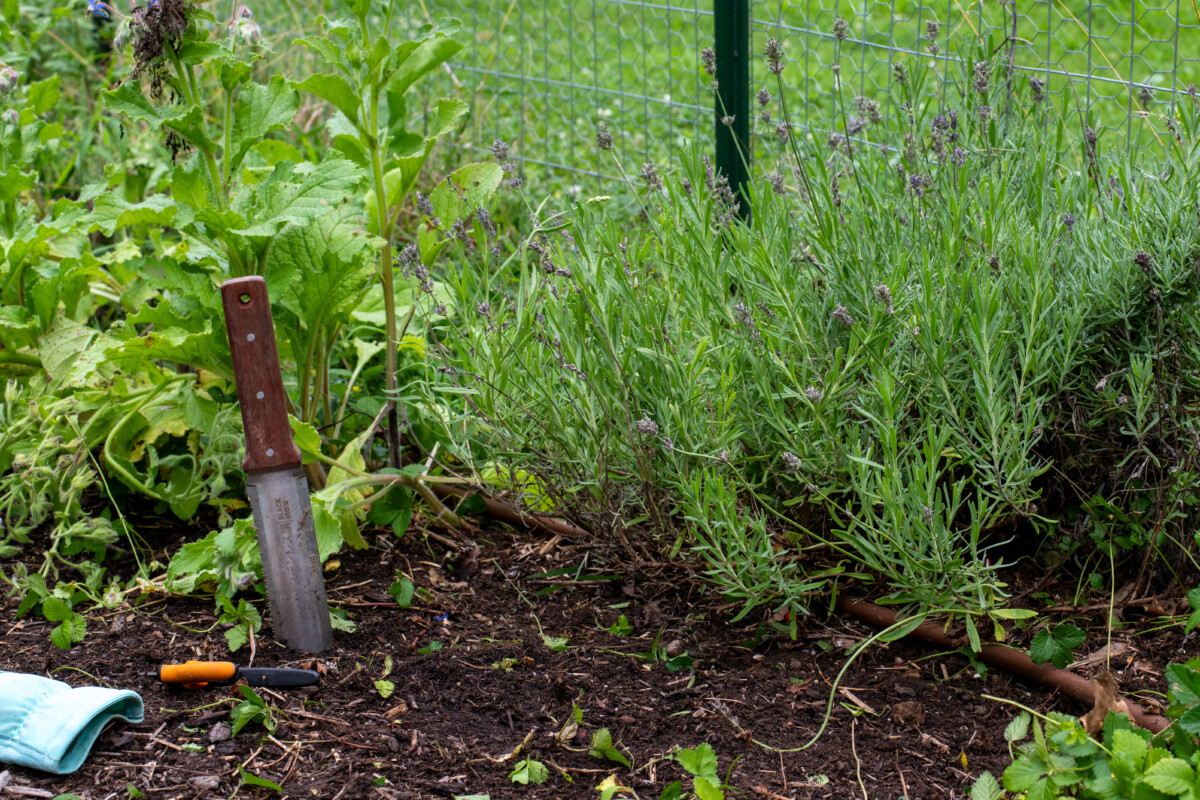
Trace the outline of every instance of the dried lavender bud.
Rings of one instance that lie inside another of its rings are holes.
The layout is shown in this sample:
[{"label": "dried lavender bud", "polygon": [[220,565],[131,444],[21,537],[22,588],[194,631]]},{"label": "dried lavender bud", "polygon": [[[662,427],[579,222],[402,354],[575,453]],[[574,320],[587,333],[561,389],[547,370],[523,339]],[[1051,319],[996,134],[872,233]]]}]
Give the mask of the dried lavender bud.
[{"label": "dried lavender bud", "polygon": [[907,83],[908,75],[906,66],[903,62],[897,61],[892,64],[893,79],[900,85],[903,86]]},{"label": "dried lavender bud", "polygon": [[1150,87],[1144,85],[1139,88],[1138,97],[1139,102],[1144,109],[1147,109],[1153,103],[1154,97],[1153,93]]},{"label": "dried lavender bud", "polygon": [[891,316],[894,313],[893,308],[893,298],[890,288],[885,284],[880,284],[874,287],[873,291],[875,299],[886,306],[886,313]]},{"label": "dried lavender bud", "polygon": [[991,110],[989,105],[982,105],[976,110],[979,116],[980,122],[986,124],[991,117]]},{"label": "dried lavender bud", "polygon": [[658,435],[659,431],[657,424],[644,413],[644,417],[636,422],[637,432],[642,435],[652,437]]},{"label": "dried lavender bud", "polygon": [[855,320],[850,315],[844,305],[839,304],[832,313],[831,317],[839,321],[847,328],[851,327],[855,324]]},{"label": "dried lavender bud", "polygon": [[497,234],[496,228],[490,217],[489,211],[482,207],[476,208],[475,217],[484,230],[488,238],[495,238]]},{"label": "dried lavender bud", "polygon": [[1141,268],[1144,274],[1150,275],[1153,266],[1151,256],[1143,250],[1138,249],[1133,260],[1134,264]]},{"label": "dried lavender bud", "polygon": [[808,400],[812,402],[818,402],[824,398],[823,392],[814,386],[810,385],[805,389],[805,395]]},{"label": "dried lavender bud", "polygon": [[443,302],[438,302],[434,307],[434,313],[441,316],[445,316],[447,312],[447,305]]},{"label": "dried lavender bud", "polygon": [[661,190],[663,186],[655,165],[650,162],[644,162],[638,174],[652,191],[657,191]]},{"label": "dried lavender bud", "polygon": [[762,87],[757,93],[756,97],[757,101],[760,106],[765,106],[771,101],[771,96],[768,90]]},{"label": "dried lavender bud", "polygon": [[721,118],[722,124],[727,127],[731,127],[735,121],[735,115],[726,115]]},{"label": "dried lavender bud", "polygon": [[1112,193],[1115,193],[1118,198],[1123,198],[1123,188],[1118,180],[1115,176],[1111,176],[1108,180],[1108,185]]},{"label": "dried lavender bud", "polygon": [[716,75],[716,56],[713,47],[706,47],[701,50],[700,56],[705,72],[710,76]]},{"label": "dried lavender bud", "polygon": [[776,125],[775,132],[777,139],[782,143],[787,143],[790,137],[790,127],[787,122],[781,121]]},{"label": "dried lavender bud", "polygon": [[505,162],[509,160],[509,150],[507,145],[503,139],[498,138],[493,141],[491,148],[491,152],[498,162]]},{"label": "dried lavender bud", "polygon": [[1069,233],[1071,232],[1076,221],[1075,216],[1071,213],[1064,213],[1063,219],[1063,223]]},{"label": "dried lavender bud", "polygon": [[681,187],[686,195],[692,195],[692,186],[690,182],[686,177],[681,180]]},{"label": "dried lavender bud", "polygon": [[786,192],[786,188],[783,174],[776,172],[769,177],[769,181],[773,191],[778,196],[783,196]]},{"label": "dried lavender bud", "polygon": [[801,471],[803,465],[801,460],[792,453],[788,451],[784,451],[781,456],[785,469],[789,472],[795,473]]},{"label": "dried lavender bud", "polygon": [[926,26],[926,38],[931,41],[936,40],[939,34],[940,28],[938,21],[927,21]]},{"label": "dried lavender bud", "polygon": [[768,70],[774,75],[778,76],[783,72],[784,56],[780,43],[775,38],[769,38],[765,43],[763,51],[767,61]]},{"label": "dried lavender bud", "polygon": [[835,207],[839,207],[842,203],[839,190],[838,175],[835,174],[831,180],[831,193],[833,202]]},{"label": "dried lavender bud", "polygon": [[613,139],[612,135],[608,130],[607,123],[603,123],[596,135],[596,143],[598,148],[604,151],[611,151],[613,144]]},{"label": "dried lavender bud", "polygon": [[719,462],[724,463],[729,463],[730,459],[730,453],[727,449],[720,452],[716,457]]},{"label": "dried lavender bud", "polygon": [[880,106],[878,101],[860,95],[855,98],[854,102],[857,112],[870,123],[875,124],[881,122]]},{"label": "dried lavender bud", "polygon": [[993,254],[987,259],[987,263],[995,276],[999,276],[1000,272],[1000,268],[998,256]]},{"label": "dried lavender bud", "polygon": [[965,164],[966,156],[966,152],[961,148],[956,146],[951,156],[951,160],[956,166],[961,168]]},{"label": "dried lavender bud", "polygon": [[1098,392],[1102,391],[1106,388],[1109,376],[1106,375],[1101,378],[1099,382],[1094,386],[1094,390]]},{"label": "dried lavender bud", "polygon": [[974,69],[974,77],[973,88],[980,94],[986,96],[990,88],[991,70],[990,62],[984,61],[975,62]]},{"label": "dried lavender bud", "polygon": [[477,304],[475,309],[478,314],[486,318],[491,318],[492,314],[492,309],[489,302],[484,301]]},{"label": "dried lavender bud", "polygon": [[770,123],[771,119],[771,115],[769,110],[763,109],[760,114],[760,120],[764,123]]},{"label": "dried lavender bud", "polygon": [[1032,75],[1029,79],[1029,85],[1031,93],[1031,99],[1036,104],[1040,104],[1045,100],[1044,85],[1042,81]]},{"label": "dried lavender bud", "polygon": [[833,34],[836,40],[841,41],[845,40],[848,36],[849,24],[844,18],[837,17],[833,26]]}]

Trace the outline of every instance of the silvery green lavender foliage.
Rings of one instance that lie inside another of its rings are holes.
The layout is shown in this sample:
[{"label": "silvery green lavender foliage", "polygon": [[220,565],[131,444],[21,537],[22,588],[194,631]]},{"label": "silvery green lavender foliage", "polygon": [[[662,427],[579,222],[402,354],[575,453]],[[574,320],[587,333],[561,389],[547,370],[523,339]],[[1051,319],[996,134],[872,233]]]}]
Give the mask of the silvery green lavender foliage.
[{"label": "silvery green lavender foliage", "polygon": [[[504,292],[491,289],[488,324],[473,325],[456,366],[486,427],[480,446],[537,476],[562,506],[614,536],[647,530],[706,563],[710,579],[747,612],[759,604],[802,609],[840,571],[853,570],[876,582],[875,595],[919,613],[961,614],[972,645],[1022,612],[1006,609],[998,545],[1017,537],[1020,552],[1067,553],[1089,541],[1112,547],[1085,518],[1063,539],[1058,524],[1099,497],[1122,508],[1142,502],[1167,535],[1190,540],[1194,517],[1167,499],[1192,490],[1194,417],[1171,412],[1200,399],[1197,275],[1198,114],[1194,102],[1181,102],[1171,124],[1178,133],[1162,164],[1135,165],[1089,141],[1086,153],[1061,148],[1063,127],[1079,123],[1073,109],[1052,110],[1041,96],[1005,98],[1000,66],[973,63],[971,75],[932,75],[919,63],[901,71],[894,120],[845,120],[846,129],[772,140],[791,160],[789,173],[764,173],[749,192],[749,224],[732,218],[727,193],[705,157],[692,157],[676,173],[642,166],[649,231],[606,217],[603,197],[577,205],[567,239],[536,234],[528,240],[518,281]],[[915,84],[945,80],[948,108],[926,108],[912,101]],[[768,71],[778,76],[784,48],[774,41],[766,49]],[[769,87],[787,121],[787,91],[781,83]]]}]

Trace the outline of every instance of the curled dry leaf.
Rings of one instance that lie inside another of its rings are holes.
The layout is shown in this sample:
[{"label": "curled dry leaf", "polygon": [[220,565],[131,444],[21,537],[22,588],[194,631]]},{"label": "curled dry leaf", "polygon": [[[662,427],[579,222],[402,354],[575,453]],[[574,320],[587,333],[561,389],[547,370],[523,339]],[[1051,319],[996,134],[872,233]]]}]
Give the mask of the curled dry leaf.
[{"label": "curled dry leaf", "polygon": [[1095,696],[1093,708],[1080,719],[1089,734],[1097,737],[1102,731],[1104,720],[1110,712],[1121,713],[1132,718],[1132,714],[1126,701],[1120,695],[1118,686],[1112,674],[1106,671],[1099,674],[1093,682],[1095,689]]}]

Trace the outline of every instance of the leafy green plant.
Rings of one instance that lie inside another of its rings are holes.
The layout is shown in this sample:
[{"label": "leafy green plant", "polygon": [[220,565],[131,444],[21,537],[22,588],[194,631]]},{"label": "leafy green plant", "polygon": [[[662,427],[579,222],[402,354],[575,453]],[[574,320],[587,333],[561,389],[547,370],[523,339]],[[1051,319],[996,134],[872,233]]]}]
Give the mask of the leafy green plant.
[{"label": "leafy green plant", "polygon": [[[1183,664],[1171,664],[1167,669],[1169,705],[1166,714],[1174,723],[1158,735],[1134,727],[1128,716],[1109,712],[1099,739],[1089,736],[1078,718],[1056,713],[1034,718],[1025,710],[1007,726],[1004,734],[1012,752],[1014,743],[1021,742],[1032,732],[1032,739],[1017,746],[1002,779],[1003,789],[1026,798],[1134,798],[1193,797],[1200,789],[1196,765],[1200,750],[1200,659]],[[972,800],[996,800],[1004,796],[993,776],[985,772],[972,789]]]},{"label": "leafy green plant", "polygon": [[692,749],[678,749],[673,757],[692,778],[692,791],[699,800],[724,800],[724,793],[717,771],[717,757],[712,747],[705,742]]},{"label": "leafy green plant", "polygon": [[248,603],[245,598],[239,598],[236,607],[226,595],[218,595],[218,603],[222,610],[219,620],[220,624],[232,626],[224,633],[231,652],[235,652],[262,629],[262,618],[258,611],[252,603]]},{"label": "leafy green plant", "polygon": [[1074,649],[1082,645],[1086,640],[1086,634],[1079,628],[1067,622],[1038,632],[1034,637],[1030,645],[1029,654],[1034,663],[1050,662],[1060,669],[1064,669],[1071,662]]},{"label": "leafy green plant", "polygon": [[249,686],[242,685],[238,687],[243,699],[231,710],[231,733],[235,736],[248,725],[254,723],[261,725],[268,733],[273,733],[278,725],[277,715],[281,713],[274,705],[268,703],[256,692]]},{"label": "leafy green plant", "polygon": [[543,763],[534,759],[526,758],[516,764],[508,777],[514,783],[525,785],[539,785],[545,783],[549,776],[549,770]]},{"label": "leafy green plant", "polygon": [[603,759],[621,764],[627,768],[631,768],[630,760],[614,745],[610,731],[603,727],[596,730],[593,734],[588,754],[596,758]]}]

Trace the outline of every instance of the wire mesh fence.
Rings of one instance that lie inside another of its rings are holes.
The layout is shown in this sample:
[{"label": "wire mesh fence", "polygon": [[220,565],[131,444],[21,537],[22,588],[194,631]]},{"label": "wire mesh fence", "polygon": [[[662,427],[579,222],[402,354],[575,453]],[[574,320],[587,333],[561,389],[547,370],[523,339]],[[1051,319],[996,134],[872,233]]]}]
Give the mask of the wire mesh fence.
[{"label": "wire mesh fence", "polygon": [[[780,40],[788,58],[782,75],[794,124],[818,141],[854,122],[836,107],[837,86],[852,115],[877,103],[884,119],[895,118],[893,83],[921,77],[916,101],[931,108],[944,105],[955,83],[972,80],[974,63],[989,58],[997,67],[993,80],[1012,87],[1020,103],[1014,113],[1030,113],[1036,97],[1102,132],[1107,146],[1152,152],[1163,146],[1176,105],[1200,82],[1200,7],[1197,0],[1116,0],[1105,4],[1073,0],[859,0],[754,0],[748,4],[750,19],[751,94],[763,88],[777,95],[775,79],[767,73],[760,53],[768,37]],[[463,142],[464,157],[484,154],[497,137],[511,143],[530,185],[545,190],[581,191],[621,177],[615,160],[595,146],[597,132],[606,128],[613,136],[613,151],[627,170],[648,161],[666,166],[693,142],[710,143],[714,136],[714,96],[699,53],[714,42],[714,25],[726,24],[728,0],[637,2],[633,0],[426,0],[422,13],[433,19],[449,16],[463,20],[465,48],[437,88],[466,99],[474,112]],[[751,150],[759,160],[772,158],[779,115],[774,96],[765,107],[752,107]],[[844,40],[833,36],[838,17],[849,23]]]}]

